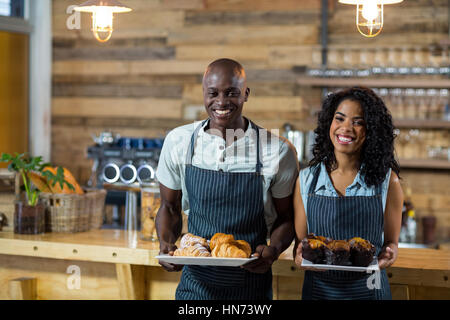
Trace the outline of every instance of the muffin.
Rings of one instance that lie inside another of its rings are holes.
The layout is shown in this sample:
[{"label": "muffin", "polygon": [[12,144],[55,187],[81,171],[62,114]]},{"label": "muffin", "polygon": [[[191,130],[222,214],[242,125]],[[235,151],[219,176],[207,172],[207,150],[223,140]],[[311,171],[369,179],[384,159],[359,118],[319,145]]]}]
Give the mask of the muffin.
[{"label": "muffin", "polygon": [[302,257],[307,260],[308,260],[315,264],[323,264],[324,262],[324,249],[326,248],[326,244],[322,241],[317,239],[305,237],[302,241]]},{"label": "muffin", "polygon": [[350,257],[351,255],[350,246],[348,242],[344,240],[334,240],[327,244],[326,248],[324,249],[325,263],[331,265],[351,265]]},{"label": "muffin", "polygon": [[314,239],[319,240],[326,244],[330,243],[332,240],[333,239],[322,236],[317,236],[313,233],[309,233],[307,236],[307,239]]},{"label": "muffin", "polygon": [[351,253],[350,259],[353,266],[367,267],[372,261],[376,251],[375,246],[370,243],[370,241],[363,239],[359,237],[355,237],[351,239],[350,238],[349,242]]}]

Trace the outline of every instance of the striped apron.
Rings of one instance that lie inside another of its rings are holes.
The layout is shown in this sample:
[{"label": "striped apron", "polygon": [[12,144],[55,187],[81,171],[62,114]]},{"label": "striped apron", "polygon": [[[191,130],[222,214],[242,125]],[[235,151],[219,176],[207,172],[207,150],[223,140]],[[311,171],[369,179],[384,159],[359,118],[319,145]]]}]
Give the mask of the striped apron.
[{"label": "striped apron", "polygon": [[[320,174],[320,164],[315,171],[313,180],[308,191],[307,212],[308,233],[310,233],[335,239],[349,239],[355,237],[359,237],[369,240],[376,248],[376,255],[380,254],[383,244],[383,233],[384,215],[383,211],[381,185],[377,185],[375,196],[356,196],[334,197],[315,195],[314,191]],[[340,299],[377,300],[392,299],[385,268],[379,272],[371,274],[363,272],[338,271],[332,270],[320,272],[305,271],[302,299],[307,300],[316,300],[323,299],[327,300]]]},{"label": "striped apron", "polygon": [[[257,136],[257,163],[255,172],[234,173],[197,168],[191,164],[198,133],[207,120],[196,128],[191,138],[190,145],[188,149],[185,173],[185,180],[190,206],[188,221],[188,232],[209,239],[216,233],[233,234],[236,239],[241,239],[250,243],[253,253],[258,245],[266,243],[267,229],[264,216],[263,189],[263,184],[261,172],[260,145],[258,127],[249,121]],[[181,279],[176,291],[176,300],[263,300],[272,299],[272,274],[270,270],[264,274],[252,273],[239,267],[230,267],[208,266],[184,265]]]}]

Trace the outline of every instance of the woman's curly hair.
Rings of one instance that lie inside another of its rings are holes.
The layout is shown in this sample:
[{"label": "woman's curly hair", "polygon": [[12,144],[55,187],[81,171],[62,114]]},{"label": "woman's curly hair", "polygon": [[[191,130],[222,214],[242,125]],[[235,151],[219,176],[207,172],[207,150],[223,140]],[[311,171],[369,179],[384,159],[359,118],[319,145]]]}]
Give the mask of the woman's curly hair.
[{"label": "woman's curly hair", "polygon": [[363,115],[366,128],[366,136],[360,154],[360,170],[365,182],[368,186],[377,185],[384,181],[387,173],[390,168],[399,176],[400,168],[394,156],[394,141],[395,137],[392,117],[381,98],[376,95],[373,90],[363,87],[355,87],[329,94],[323,103],[322,109],[319,114],[318,119],[318,126],[314,131],[316,135],[315,142],[312,150],[313,158],[309,163],[310,166],[314,166],[323,162],[330,171],[337,169],[337,164],[334,152],[334,147],[330,138],[329,130],[338,106],[342,101],[347,99],[359,102],[363,111]]}]

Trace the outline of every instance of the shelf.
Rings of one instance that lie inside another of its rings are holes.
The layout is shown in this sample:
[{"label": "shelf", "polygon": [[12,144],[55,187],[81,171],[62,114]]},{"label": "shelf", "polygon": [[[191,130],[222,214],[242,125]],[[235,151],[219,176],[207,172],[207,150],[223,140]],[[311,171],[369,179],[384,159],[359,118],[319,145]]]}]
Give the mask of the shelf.
[{"label": "shelf", "polygon": [[407,77],[392,79],[394,78],[344,78],[340,77],[338,78],[332,78],[312,77],[305,76],[297,78],[297,83],[301,85],[327,87],[341,87],[362,86],[380,88],[450,88],[450,79],[412,79]]},{"label": "shelf", "polygon": [[401,159],[399,160],[400,166],[401,168],[422,169],[432,169],[449,170],[450,168],[450,161],[445,160],[433,159]]},{"label": "shelf", "polygon": [[400,120],[394,120],[394,123],[395,127],[400,129],[405,128],[431,129],[444,129],[449,130],[450,128],[450,121],[440,120],[416,120],[402,119]]}]

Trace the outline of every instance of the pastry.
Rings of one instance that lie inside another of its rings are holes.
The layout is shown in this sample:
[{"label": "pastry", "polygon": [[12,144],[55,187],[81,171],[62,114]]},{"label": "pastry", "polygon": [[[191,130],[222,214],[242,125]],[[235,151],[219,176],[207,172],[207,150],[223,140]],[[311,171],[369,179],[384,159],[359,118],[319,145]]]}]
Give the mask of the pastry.
[{"label": "pastry", "polygon": [[205,257],[209,257],[212,255],[211,254],[207,248],[198,243],[196,243],[193,245],[182,248],[175,249],[174,256],[188,256]]},{"label": "pastry", "polygon": [[237,240],[235,243],[235,244],[238,248],[242,250],[246,253],[247,257],[250,257],[252,250],[250,245],[247,241],[243,240]]},{"label": "pastry", "polygon": [[233,235],[229,234],[219,233],[215,233],[217,234],[214,234],[210,241],[209,246],[211,250],[215,250],[213,249],[219,244],[228,242],[233,241],[235,240]]},{"label": "pastry", "polygon": [[350,258],[350,246],[348,242],[344,240],[334,240],[327,244],[324,250],[325,256],[325,260],[326,264],[333,265],[351,265]]},{"label": "pastry", "polygon": [[317,236],[313,233],[309,233],[306,238],[309,239],[314,239],[319,240],[326,244],[330,243],[332,240],[332,239],[327,237],[321,236]]},{"label": "pastry", "polygon": [[212,251],[211,255],[214,257],[233,258],[248,258],[249,256],[245,251],[241,249],[236,245],[237,241],[232,241],[234,242],[225,242],[217,244]]},{"label": "pastry", "polygon": [[356,266],[367,267],[372,261],[375,254],[375,246],[370,243],[370,241],[363,239],[359,237],[355,237],[349,240],[350,250],[350,258],[352,265]]},{"label": "pastry", "polygon": [[326,248],[326,244],[322,241],[315,238],[309,238],[307,237],[302,240],[301,246],[302,244],[302,257],[307,260],[308,260],[315,264],[323,264],[324,262],[324,251]]},{"label": "pastry", "polygon": [[206,248],[210,247],[209,246],[208,243],[206,239],[199,236],[194,235],[190,233],[184,234],[180,241],[180,248],[185,248],[193,245],[198,243],[199,244]]}]

